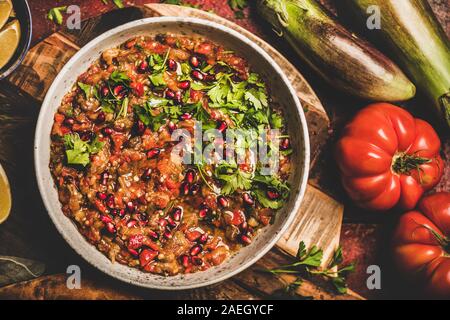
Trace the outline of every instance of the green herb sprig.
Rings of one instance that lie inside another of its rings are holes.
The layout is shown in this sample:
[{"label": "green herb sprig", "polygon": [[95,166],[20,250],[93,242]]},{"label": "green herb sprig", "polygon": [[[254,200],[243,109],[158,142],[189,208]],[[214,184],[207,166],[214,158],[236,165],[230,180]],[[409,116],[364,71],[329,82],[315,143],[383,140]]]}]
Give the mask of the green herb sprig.
[{"label": "green herb sprig", "polygon": [[[338,293],[345,294],[347,290],[346,278],[348,274],[353,271],[355,267],[354,263],[339,268],[338,266],[343,262],[342,248],[340,247],[335,251],[331,261],[325,269],[318,269],[321,265],[323,257],[323,251],[315,246],[312,246],[310,250],[307,250],[304,241],[300,242],[298,251],[296,256],[297,261],[291,264],[281,266],[277,268],[264,270],[273,274],[289,274],[296,275],[297,278],[293,287],[296,288],[300,286],[303,279],[309,276],[322,276],[326,278],[331,282]],[[290,284],[286,290],[292,290],[292,286]],[[333,270],[336,266],[338,270]]]},{"label": "green herb sprig", "polygon": [[99,141],[97,136],[91,143],[82,140],[78,134],[72,133],[74,134],[67,134],[63,137],[67,160],[67,164],[81,165],[85,167],[90,163],[90,155],[97,153],[103,148],[104,144],[103,142]]}]

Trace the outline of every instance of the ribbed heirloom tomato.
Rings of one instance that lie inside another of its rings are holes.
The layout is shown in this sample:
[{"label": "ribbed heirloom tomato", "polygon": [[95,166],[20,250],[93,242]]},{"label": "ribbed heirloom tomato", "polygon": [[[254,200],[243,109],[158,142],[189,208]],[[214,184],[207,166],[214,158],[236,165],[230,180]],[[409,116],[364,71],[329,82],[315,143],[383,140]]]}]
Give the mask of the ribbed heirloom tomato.
[{"label": "ribbed heirloom tomato", "polygon": [[435,186],[442,176],[444,164],[439,154],[440,148],[440,140],[434,129],[425,121],[414,118],[411,114],[399,107],[386,103],[377,103],[368,106],[359,112],[355,117],[344,129],[343,134],[336,146],[336,158],[341,174],[343,185],[351,198],[360,206],[372,210],[387,210],[397,205],[404,209],[413,209],[424,192]]},{"label": "ribbed heirloom tomato", "polygon": [[399,268],[407,274],[417,278],[422,283],[425,288],[427,293],[439,298],[450,298],[450,192],[434,194],[426,197],[421,200],[417,211],[411,211],[401,216],[394,235],[393,249],[394,257]]}]

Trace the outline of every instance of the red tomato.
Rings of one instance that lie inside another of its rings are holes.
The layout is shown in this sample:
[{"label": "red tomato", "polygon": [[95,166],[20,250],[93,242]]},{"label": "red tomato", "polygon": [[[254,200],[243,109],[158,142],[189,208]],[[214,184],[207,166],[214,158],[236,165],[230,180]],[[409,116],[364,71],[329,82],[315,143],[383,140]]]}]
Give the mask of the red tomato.
[{"label": "red tomato", "polygon": [[352,199],[360,206],[372,210],[387,210],[397,205],[404,209],[413,209],[424,192],[434,187],[439,181],[443,173],[444,164],[439,154],[440,148],[440,140],[434,129],[425,121],[413,118],[411,114],[399,107],[386,103],[377,103],[368,106],[359,112],[356,116],[345,128],[342,136],[336,146],[335,154],[340,171],[344,188]]},{"label": "red tomato", "polygon": [[405,273],[418,278],[425,288],[426,292],[438,298],[450,298],[450,192],[441,192],[426,197],[421,200],[417,211],[411,211],[405,214],[400,219],[394,237],[394,257],[399,268]]}]

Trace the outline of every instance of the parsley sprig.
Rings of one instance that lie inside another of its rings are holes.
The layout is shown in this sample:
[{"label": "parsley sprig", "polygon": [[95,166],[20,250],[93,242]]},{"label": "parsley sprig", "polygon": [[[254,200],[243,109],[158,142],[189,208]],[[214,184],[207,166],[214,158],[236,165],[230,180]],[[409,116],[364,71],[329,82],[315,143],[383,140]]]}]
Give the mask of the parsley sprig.
[{"label": "parsley sprig", "polygon": [[78,134],[75,133],[71,134],[67,134],[63,137],[67,160],[67,163],[70,164],[86,166],[90,163],[90,155],[97,153],[103,148],[104,144],[103,142],[99,141],[97,136],[91,143],[82,140]]},{"label": "parsley sprig", "polygon": [[55,7],[50,9],[47,14],[47,19],[56,23],[60,26],[63,22],[63,17],[62,13],[67,11],[68,6],[58,6],[60,7]]},{"label": "parsley sprig", "polygon": [[[354,263],[339,268],[338,266],[343,263],[343,259],[342,248],[340,247],[334,252],[332,260],[325,269],[318,269],[321,265],[323,257],[323,251],[315,246],[312,246],[310,250],[307,250],[304,241],[300,242],[298,251],[296,256],[297,261],[291,264],[281,266],[277,268],[264,270],[273,274],[289,274],[296,275],[297,277],[296,281],[287,287],[288,291],[298,288],[302,283],[303,279],[309,276],[322,276],[330,280],[337,292],[344,295],[347,291],[346,277],[350,272],[354,271]],[[333,270],[336,266],[338,270]]]},{"label": "parsley sprig", "polygon": [[252,186],[252,173],[241,170],[235,163],[228,163],[224,161],[216,167],[215,172],[215,177],[223,183],[222,189],[222,194],[227,195],[231,194],[238,190],[249,190]]}]

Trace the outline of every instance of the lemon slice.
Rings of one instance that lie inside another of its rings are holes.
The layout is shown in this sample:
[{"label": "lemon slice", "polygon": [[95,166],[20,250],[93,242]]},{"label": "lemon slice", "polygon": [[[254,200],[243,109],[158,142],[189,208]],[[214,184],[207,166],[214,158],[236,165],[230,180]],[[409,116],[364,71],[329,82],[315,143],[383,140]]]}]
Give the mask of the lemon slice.
[{"label": "lemon slice", "polygon": [[12,4],[10,0],[0,0],[0,29],[3,27],[9,18],[11,14],[13,8]]},{"label": "lemon slice", "polygon": [[0,32],[0,48],[2,48],[0,51],[0,68],[7,64],[14,54],[18,46],[21,32],[20,28],[20,24],[18,20],[14,20],[6,25]]},{"label": "lemon slice", "polygon": [[0,166],[0,224],[6,220],[9,215],[11,208],[11,195],[9,183],[5,172],[1,165]]}]

